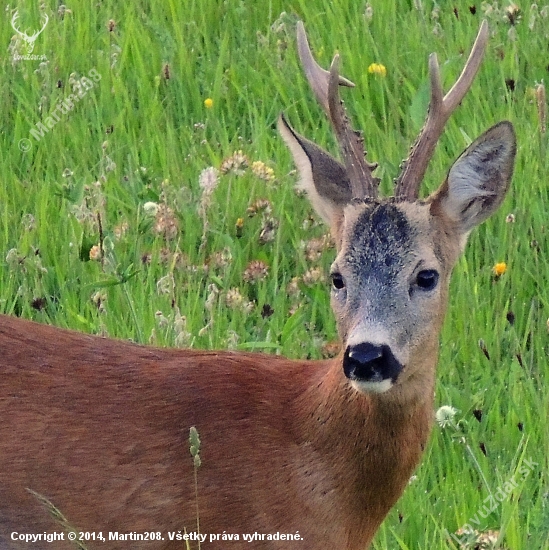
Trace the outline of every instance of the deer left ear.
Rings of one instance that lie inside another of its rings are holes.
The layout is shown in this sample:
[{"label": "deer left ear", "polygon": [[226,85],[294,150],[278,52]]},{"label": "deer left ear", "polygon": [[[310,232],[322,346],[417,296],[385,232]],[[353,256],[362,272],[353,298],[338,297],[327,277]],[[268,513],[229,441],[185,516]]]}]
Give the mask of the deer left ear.
[{"label": "deer left ear", "polygon": [[291,152],[301,177],[297,187],[306,192],[315,211],[323,218],[325,222],[333,228],[338,221],[342,210],[352,200],[351,185],[344,166],[325,151],[313,143],[296,133],[281,113],[278,122],[278,128],[280,133]]},{"label": "deer left ear", "polygon": [[442,212],[456,223],[461,232],[466,234],[496,211],[502,202],[509,187],[512,175],[516,150],[516,138],[511,122],[503,121],[489,129],[467,148],[451,167],[445,182],[432,198],[431,212]]}]

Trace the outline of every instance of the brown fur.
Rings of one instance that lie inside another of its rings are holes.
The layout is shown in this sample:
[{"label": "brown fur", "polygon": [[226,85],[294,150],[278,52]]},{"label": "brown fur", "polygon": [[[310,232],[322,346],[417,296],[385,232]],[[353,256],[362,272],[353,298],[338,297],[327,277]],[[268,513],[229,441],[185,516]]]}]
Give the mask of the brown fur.
[{"label": "brown fur", "polygon": [[[201,533],[272,533],[301,533],[302,542],[220,542],[203,545],[208,548],[331,548],[364,549],[391,506],[397,501],[420,457],[429,433],[433,387],[425,388],[424,399],[411,406],[391,402],[395,396],[360,394],[351,389],[343,375],[339,358],[330,361],[304,362],[257,354],[156,349],[81,334],[0,315],[0,548],[19,548],[9,537],[12,531],[33,533],[62,531],[28,488],[48,498],[78,531],[129,532],[161,531],[166,540],[160,543],[121,542],[87,543],[88,548],[185,548],[185,542],[168,542],[167,531],[196,531],[196,521],[192,461],[188,443],[189,428],[196,425],[202,441],[202,467],[197,471]],[[73,548],[55,542],[55,549]],[[46,542],[33,548],[52,548]]]}]

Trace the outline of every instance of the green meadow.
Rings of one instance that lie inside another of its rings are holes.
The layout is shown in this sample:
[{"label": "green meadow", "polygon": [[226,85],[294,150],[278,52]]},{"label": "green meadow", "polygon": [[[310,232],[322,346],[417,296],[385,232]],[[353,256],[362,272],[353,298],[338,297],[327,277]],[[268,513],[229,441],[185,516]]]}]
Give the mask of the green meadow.
[{"label": "green meadow", "polygon": [[[290,154],[276,131],[276,119],[282,110],[296,130],[336,154],[334,136],[300,69],[295,42],[296,20],[303,19],[317,60],[326,68],[337,51],[341,56],[341,71],[357,88],[341,91],[354,126],[363,130],[370,160],[377,161],[382,193],[389,194],[400,163],[423,124],[429,97],[427,55],[437,52],[446,91],[458,77],[483,18],[490,24],[490,39],[484,62],[474,85],[448,123],[424,179],[422,197],[437,189],[453,160],[485,129],[503,119],[514,122],[519,146],[512,187],[501,209],[471,235],[466,251],[454,271],[447,317],[442,333],[435,402],[440,412],[426,453],[406,491],[385,521],[374,542],[375,550],[489,548],[516,550],[549,549],[549,266],[546,99],[542,82],[549,76],[549,6],[467,1],[307,1],[165,0],[161,2],[74,2],[61,7],[49,0],[42,4],[22,1],[5,9],[0,32],[0,66],[0,312],[58,326],[158,346],[252,350],[301,358],[321,358],[337,353],[337,335],[329,301],[328,269],[335,255],[326,227],[295,188],[297,178]],[[18,8],[17,29],[39,29],[45,12],[50,18],[29,54],[28,42],[9,23]],[[367,70],[376,62],[386,70]]]}]

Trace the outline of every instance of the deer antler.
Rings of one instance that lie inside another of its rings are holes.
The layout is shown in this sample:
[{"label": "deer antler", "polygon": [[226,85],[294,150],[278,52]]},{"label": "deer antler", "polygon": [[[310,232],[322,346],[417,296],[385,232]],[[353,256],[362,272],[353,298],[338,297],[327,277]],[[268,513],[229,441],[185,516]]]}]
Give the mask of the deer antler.
[{"label": "deer antler", "polygon": [[376,198],[379,179],[372,176],[372,171],[377,167],[377,163],[368,163],[365,158],[366,153],[361,134],[353,130],[339,96],[338,86],[354,87],[353,83],[339,75],[339,54],[334,57],[329,71],[322,69],[315,60],[310,49],[303,23],[299,21],[297,25],[297,39],[299,56],[308,81],[315,95],[325,111],[334,129],[339,143],[349,179],[353,198]]},{"label": "deer antler", "polygon": [[429,69],[431,88],[431,96],[427,118],[425,124],[411,149],[410,156],[402,163],[402,171],[395,184],[395,197],[406,200],[414,200],[418,198],[419,187],[446,122],[468,91],[477,73],[484,55],[488,38],[488,26],[485,19],[482,23],[476,39],[462,73],[447,94],[443,96],[439,67],[436,54],[431,54],[429,58]]}]

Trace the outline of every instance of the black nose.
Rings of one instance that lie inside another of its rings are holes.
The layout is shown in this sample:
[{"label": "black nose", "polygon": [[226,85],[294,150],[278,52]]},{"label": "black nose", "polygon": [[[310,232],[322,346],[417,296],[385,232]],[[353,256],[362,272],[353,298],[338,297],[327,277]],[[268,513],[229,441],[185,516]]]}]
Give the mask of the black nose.
[{"label": "black nose", "polygon": [[348,346],[344,354],[343,365],[345,376],[351,380],[370,382],[379,382],[389,379],[394,383],[402,369],[402,365],[395,357],[388,345],[379,345],[366,342],[351,346]]}]

